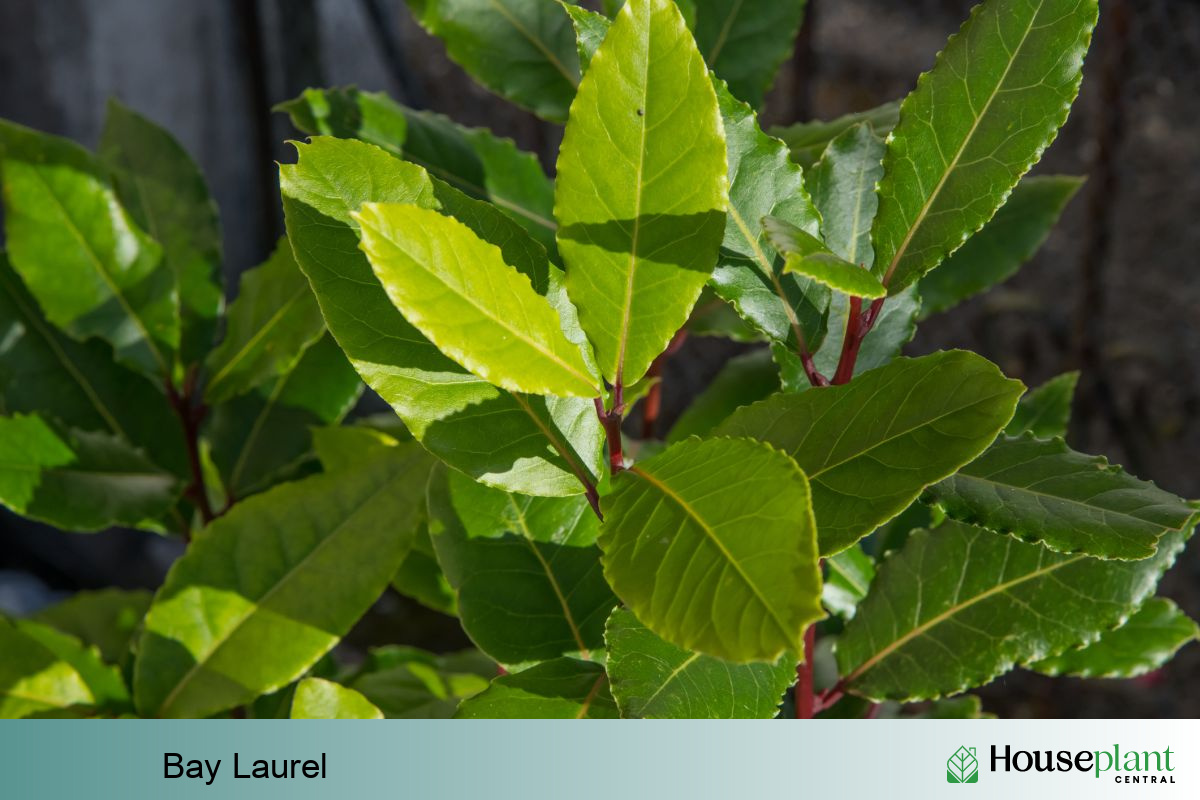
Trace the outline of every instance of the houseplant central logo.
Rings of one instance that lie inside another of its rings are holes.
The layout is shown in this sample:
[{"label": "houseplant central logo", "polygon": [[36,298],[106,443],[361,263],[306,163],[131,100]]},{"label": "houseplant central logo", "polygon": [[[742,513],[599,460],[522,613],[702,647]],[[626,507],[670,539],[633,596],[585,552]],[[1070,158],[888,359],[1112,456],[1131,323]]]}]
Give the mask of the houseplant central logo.
[{"label": "houseplant central logo", "polygon": [[976,755],[976,748],[961,746],[947,761],[947,783],[978,783],[978,761]]}]

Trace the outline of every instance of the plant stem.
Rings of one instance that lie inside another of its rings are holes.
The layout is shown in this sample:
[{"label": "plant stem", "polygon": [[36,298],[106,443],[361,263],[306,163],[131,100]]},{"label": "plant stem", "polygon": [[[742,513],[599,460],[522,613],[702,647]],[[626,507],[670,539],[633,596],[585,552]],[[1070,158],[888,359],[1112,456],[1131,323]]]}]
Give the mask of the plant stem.
[{"label": "plant stem", "polygon": [[196,507],[205,526],[216,517],[209,502],[199,453],[199,428],[208,410],[203,402],[197,402],[195,398],[197,369],[194,364],[187,372],[181,393],[168,381],[165,388],[169,403],[181,423],[192,481],[184,492],[184,496],[191,500]]},{"label": "plant stem", "polygon": [[815,641],[816,625],[810,625],[804,633],[804,654],[803,661],[797,668],[797,682],[794,694],[796,715],[796,719],[812,719],[817,711],[813,686],[813,656],[815,648]]},{"label": "plant stem", "polygon": [[605,432],[608,446],[610,469],[613,474],[622,471],[624,467],[623,449],[621,437],[621,428],[624,409],[623,394],[623,387],[619,378],[612,390],[612,406],[611,410],[605,410],[602,400],[598,398],[594,399],[596,412]]},{"label": "plant stem", "polygon": [[842,349],[837,369],[831,383],[835,385],[841,385],[849,382],[853,376],[857,358],[863,341],[872,328],[887,297],[877,299],[864,311],[862,307],[863,298],[851,296],[850,307]]},{"label": "plant stem", "polygon": [[822,387],[830,385],[830,381],[817,370],[813,359],[813,355],[806,350],[801,349],[799,356],[806,375],[811,385],[815,387]]}]

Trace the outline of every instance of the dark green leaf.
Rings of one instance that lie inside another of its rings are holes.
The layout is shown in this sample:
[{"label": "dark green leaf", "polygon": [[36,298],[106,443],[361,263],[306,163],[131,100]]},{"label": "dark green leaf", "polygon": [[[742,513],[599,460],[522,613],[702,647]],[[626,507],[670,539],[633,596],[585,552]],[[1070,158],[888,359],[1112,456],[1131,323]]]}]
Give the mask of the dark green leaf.
[{"label": "dark green leaf", "polygon": [[932,531],[914,531],[903,549],[885,561],[869,593],[837,642],[837,658],[844,679],[852,690],[870,699],[920,700],[950,695],[985,683],[1015,666],[1029,664],[1096,641],[1102,633],[1127,619],[1153,591],[1162,573],[1171,565],[1192,530],[1167,533],[1153,557],[1132,562],[1098,560],[1079,555],[1059,555],[1043,547],[949,520]]},{"label": "dark green leaf", "polygon": [[612,691],[623,717],[708,719],[771,718],[776,715],[784,692],[795,680],[795,666],[791,655],[786,653],[774,663],[735,664],[679,648],[661,639],[640,623],[631,611],[618,608],[607,623],[608,668]]},{"label": "dark green leaf", "polygon": [[1040,440],[1027,433],[1019,438],[1001,437],[978,458],[960,469],[956,474],[929,488],[925,500],[938,503],[949,517],[1010,534],[1025,542],[1039,542],[1057,553],[1081,553],[1101,558],[1142,559],[1152,555],[1161,536],[1169,531],[1179,531],[1194,513],[1187,503],[1149,483],[1138,480],[1102,457],[1072,452],[1061,439]]},{"label": "dark green leaf", "polygon": [[740,407],[763,399],[779,389],[780,383],[778,370],[772,360],[769,349],[761,348],[729,360],[705,390],[695,398],[673,426],[666,440],[672,443],[681,441],[693,435],[704,436]]},{"label": "dark green leaf", "polygon": [[598,521],[584,498],[536,498],[505,493],[479,484],[457,472],[444,471],[429,483],[430,533],[439,563],[458,594],[458,611],[464,628],[481,650],[501,663],[512,664],[544,660],[567,654],[590,656],[590,651],[603,647],[604,622],[617,600],[603,578],[596,541]]},{"label": "dark green leaf", "polygon": [[32,619],[80,639],[85,645],[96,646],[105,662],[122,665],[129,656],[130,645],[150,604],[152,596],[149,591],[110,589],[80,592],[61,602],[37,612]]},{"label": "dark green leaf", "polygon": [[7,244],[12,264],[51,322],[79,340],[96,335],[113,345],[117,359],[159,380],[173,377],[173,354],[179,345],[180,325],[176,277],[163,262],[161,247],[143,231],[120,205],[102,170],[90,154],[69,140],[43,134],[6,122],[0,122],[0,158],[2,162]]},{"label": "dark green leaf", "polygon": [[581,71],[585,73],[593,56],[602,43],[611,25],[611,21],[603,15],[574,4],[565,0],[558,0],[571,19],[574,30]]},{"label": "dark green leaf", "polygon": [[735,309],[714,293],[711,287],[705,287],[685,327],[689,334],[697,336],[710,336],[724,338],[743,343],[764,341],[766,337],[742,318]]},{"label": "dark green leaf", "polygon": [[866,595],[875,575],[875,566],[873,561],[859,546],[855,545],[825,560],[826,575],[822,595],[823,605],[833,613],[847,620],[854,617],[857,606]]},{"label": "dark green leaf", "polygon": [[1097,0],[989,0],[976,7],[958,34],[950,38],[932,70],[920,77],[917,87],[901,104],[900,120],[888,140],[884,177],[879,184],[879,209],[874,222],[875,272],[892,293],[899,292],[938,265],[993,216],[1022,175],[1037,161],[1064,122],[1080,85],[1082,64],[1097,17]]},{"label": "dark green leaf", "polygon": [[294,681],[338,641],[384,589],[412,544],[405,520],[419,513],[424,483],[412,467],[426,465],[424,453],[414,442],[365,459],[358,468],[283,485],[239,503],[194,540],[186,554],[173,566],[148,613],[135,667],[134,692],[139,710],[153,716],[202,716],[239,705]]},{"label": "dark green leaf", "polygon": [[1080,649],[1067,651],[1057,656],[1032,664],[1030,669],[1050,675],[1068,675],[1086,678],[1130,678],[1156,669],[1171,659],[1181,647],[1200,637],[1200,627],[1167,598],[1150,598],[1121,626],[1101,634],[1098,640]]},{"label": "dark green leaf", "polygon": [[618,718],[617,708],[610,692],[604,667],[597,663],[569,658],[559,658],[533,666],[523,671],[494,679],[488,689],[463,702],[455,716],[462,719],[583,719]]},{"label": "dark green leaf", "polygon": [[852,128],[867,123],[877,136],[882,137],[887,135],[899,120],[900,101],[893,101],[874,108],[845,115],[829,121],[810,121],[770,129],[769,133],[787,144],[793,160],[806,169],[821,159],[830,142]]},{"label": "dark green leaf", "polygon": [[174,274],[178,288],[181,319],[180,359],[185,365],[201,361],[213,343],[216,321],[223,299],[220,275],[222,254],[221,231],[216,208],[203,177],[195,163],[168,131],[110,98],[99,154],[112,174],[117,195],[136,223],[162,246],[164,263]]},{"label": "dark green leaf", "polygon": [[241,394],[291,370],[307,347],[320,337],[325,327],[318,305],[305,277],[294,260],[287,238],[280,240],[271,256],[261,265],[242,274],[238,296],[226,313],[226,329],[221,344],[209,354],[205,363],[210,376],[205,393],[206,402],[216,404]]},{"label": "dark green leaf", "polygon": [[483,85],[503,97],[551,121],[563,122],[579,81],[579,65],[571,21],[561,6],[547,0],[406,0],[421,26],[445,43],[449,57]]},{"label": "dark green leaf", "polygon": [[[722,231],[727,200],[725,150],[717,102],[703,61],[676,7],[668,0],[632,0],[622,10],[584,77],[572,106],[557,164],[556,203],[558,246],[567,267],[567,290],[579,309],[579,320],[595,348],[602,374],[612,384],[633,385],[686,320],[713,268]],[[628,71],[636,63],[644,69]]]},{"label": "dark green leaf", "polygon": [[763,219],[764,229],[773,245],[785,258],[785,271],[807,277],[829,288],[847,295],[870,299],[877,299],[886,295],[886,290],[868,270],[858,264],[845,260],[828,249],[820,239],[783,220],[769,216]]},{"label": "dark green leaf", "polygon": [[903,358],[863,374],[848,384],[776,396],[736,411],[716,432],[723,435],[746,436],[763,440],[791,455],[809,477],[823,556],[839,553],[906,508],[926,486],[948,476],[983,452],[1011,417],[1022,384],[1005,378],[993,364],[970,352],[947,351],[916,359]]},{"label": "dark green leaf", "polygon": [[1039,438],[1066,437],[1072,402],[1080,372],[1072,371],[1055,377],[1038,387],[1027,392],[1019,402],[1013,418],[1004,431],[1008,435],[1015,436],[1028,432]]},{"label": "dark green leaf", "polygon": [[496,665],[474,651],[438,656],[411,648],[391,647],[373,652],[369,670],[348,684],[383,712],[387,718],[430,719],[445,719],[453,716],[461,701],[488,688],[490,678],[497,673]]},{"label": "dark green leaf", "polygon": [[991,219],[937,269],[920,279],[920,290],[924,300],[923,317],[949,309],[964,300],[1008,279],[1038,250],[1059,218],[1066,205],[1082,185],[1084,178],[1068,176],[1038,176],[1026,178],[1015,186],[1008,198]]},{"label": "dark green leaf", "polygon": [[688,439],[614,477],[612,494],[602,500],[605,516],[600,535],[605,573],[617,594],[651,630],[677,646],[733,661],[776,660],[785,650],[802,651],[801,635],[810,623],[822,617],[815,525],[812,517],[808,481],[792,460],[767,445],[742,439]]},{"label": "dark green leaf", "polygon": [[706,62],[717,76],[727,82],[732,94],[756,108],[762,105],[764,96],[782,63],[791,55],[806,5],[805,0],[702,0],[696,4],[694,30],[697,44]]},{"label": "dark green leaf", "polygon": [[102,663],[96,651],[84,647],[75,639],[43,625],[28,621],[9,622],[0,617],[0,651],[5,655],[0,660],[0,718],[10,719],[80,707],[109,707],[127,702],[128,695],[117,670]]}]

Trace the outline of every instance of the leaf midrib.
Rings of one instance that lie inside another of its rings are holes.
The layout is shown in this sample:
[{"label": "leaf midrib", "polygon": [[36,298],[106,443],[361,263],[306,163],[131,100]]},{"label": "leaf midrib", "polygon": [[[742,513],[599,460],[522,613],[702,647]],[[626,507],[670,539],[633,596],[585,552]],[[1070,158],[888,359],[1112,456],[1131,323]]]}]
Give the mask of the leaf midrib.
[{"label": "leaf midrib", "polygon": [[573,88],[578,88],[579,80],[562,63],[555,53],[549,49],[539,37],[533,35],[509,9],[497,0],[488,0],[489,4],[495,8],[517,31],[540,51],[547,59],[563,76]]},{"label": "leaf midrib", "polygon": [[213,377],[209,386],[209,391],[213,391],[244,359],[248,357],[256,345],[262,340],[277,326],[282,323],[283,319],[295,304],[301,300],[310,289],[305,278],[304,283],[286,302],[279,306],[267,321],[236,351],[234,355]]}]

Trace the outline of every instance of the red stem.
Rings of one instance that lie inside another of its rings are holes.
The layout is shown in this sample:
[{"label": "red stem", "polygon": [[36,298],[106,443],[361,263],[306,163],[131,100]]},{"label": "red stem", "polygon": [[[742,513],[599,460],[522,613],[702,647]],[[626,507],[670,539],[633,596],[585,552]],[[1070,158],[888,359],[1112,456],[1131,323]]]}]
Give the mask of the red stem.
[{"label": "red stem", "polygon": [[837,369],[832,380],[832,385],[841,385],[849,382],[853,376],[857,358],[863,341],[877,319],[886,297],[874,300],[867,310],[862,309],[863,298],[851,296],[850,301],[850,309],[841,353]]},{"label": "red stem", "polygon": [[816,625],[810,625],[804,635],[804,656],[803,661],[797,668],[797,682],[794,695],[796,719],[812,719],[818,710],[813,689],[813,656],[815,648],[815,641]]},{"label": "red stem", "polygon": [[196,381],[196,369],[194,365],[186,375],[181,393],[168,381],[165,388],[169,403],[180,421],[183,431],[188,460],[192,481],[184,492],[184,496],[191,500],[196,507],[205,526],[216,517],[209,502],[199,452],[199,429],[208,409],[203,403],[195,401]]},{"label": "red stem", "polygon": [[605,410],[602,400],[598,398],[593,399],[597,415],[604,429],[608,446],[610,469],[614,475],[624,469],[623,450],[621,436],[621,429],[623,409],[623,389],[619,381],[612,389],[613,405],[612,410]]},{"label": "red stem", "polygon": [[811,385],[815,387],[822,387],[830,385],[830,381],[817,370],[812,354],[805,350],[800,351],[800,359],[804,370]]}]

